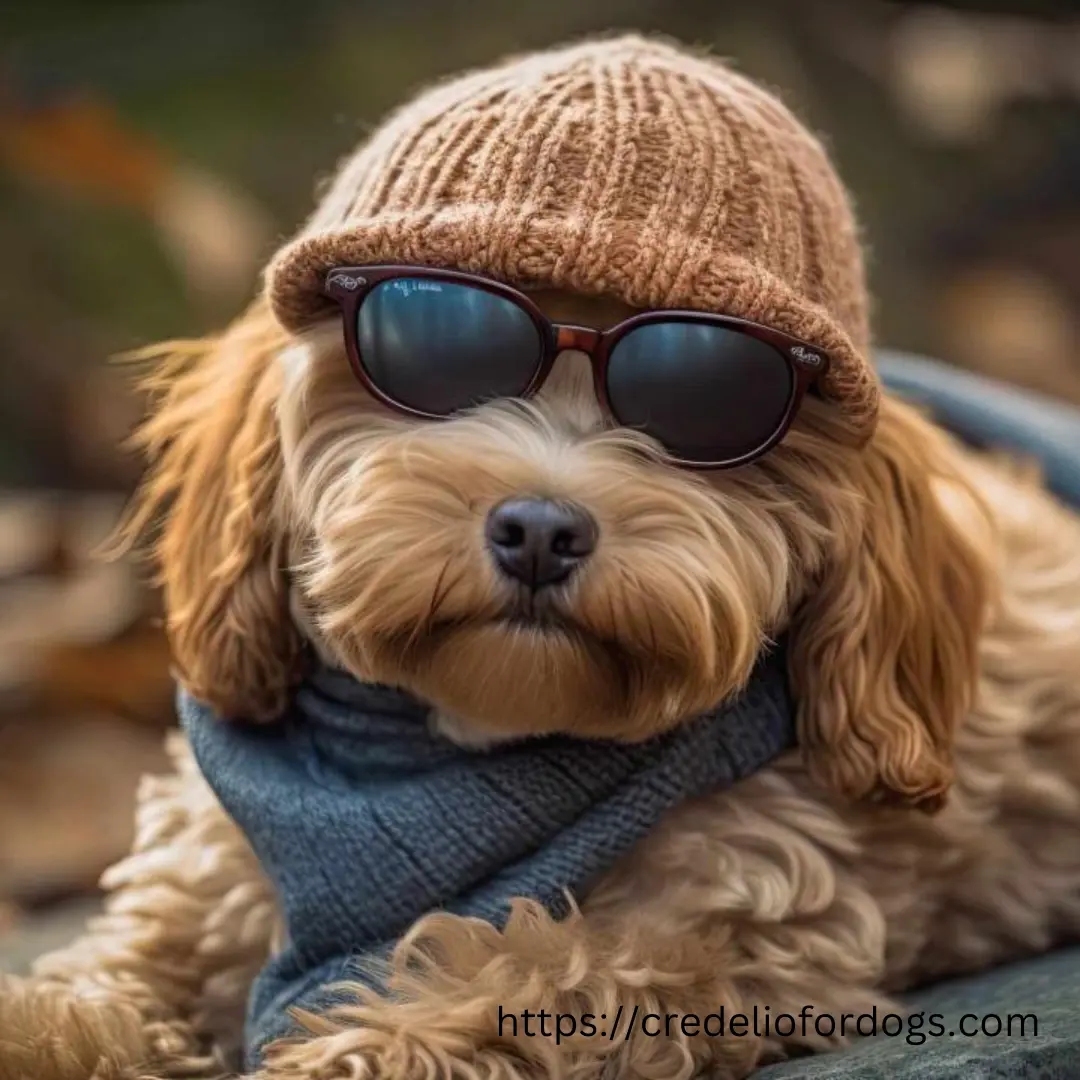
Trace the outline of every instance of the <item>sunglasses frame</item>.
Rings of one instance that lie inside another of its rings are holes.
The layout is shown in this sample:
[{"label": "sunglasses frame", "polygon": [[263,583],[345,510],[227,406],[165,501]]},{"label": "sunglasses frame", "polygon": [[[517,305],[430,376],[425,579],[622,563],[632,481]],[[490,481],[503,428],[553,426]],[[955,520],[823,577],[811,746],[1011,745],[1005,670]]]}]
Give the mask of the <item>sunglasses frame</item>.
[{"label": "sunglasses frame", "polygon": [[738,467],[762,456],[782,440],[792,425],[807,392],[828,371],[829,357],[821,348],[776,329],[735,317],[687,310],[666,309],[641,312],[604,330],[553,322],[526,294],[501,282],[471,273],[420,266],[382,264],[366,266],[343,266],[330,269],[324,280],[324,295],[338,304],[342,313],[347,354],[353,372],[368,392],[380,402],[403,415],[430,420],[447,420],[454,414],[434,414],[413,408],[382,392],[365,370],[358,343],[358,317],[361,304],[376,286],[391,279],[408,277],[438,280],[477,288],[510,301],[529,316],[538,330],[543,350],[535,373],[520,397],[526,399],[536,394],[546,381],[558,356],[566,350],[582,351],[591,361],[595,394],[605,414],[619,426],[625,426],[612,407],[606,386],[610,356],[623,337],[642,326],[668,322],[699,323],[736,331],[773,347],[787,363],[792,375],[792,393],[778,428],[757,448],[738,457],[713,461],[683,459],[665,449],[667,462],[692,470],[717,470]]}]

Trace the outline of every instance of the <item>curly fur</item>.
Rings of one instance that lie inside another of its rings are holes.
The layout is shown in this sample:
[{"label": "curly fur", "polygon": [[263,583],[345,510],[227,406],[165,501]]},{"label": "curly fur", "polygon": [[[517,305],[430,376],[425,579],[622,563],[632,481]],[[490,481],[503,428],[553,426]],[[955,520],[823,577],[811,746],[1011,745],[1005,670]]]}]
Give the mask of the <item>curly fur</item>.
[{"label": "curly fur", "polygon": [[[394,955],[392,1000],[362,991],[329,1015],[302,1017],[308,1035],[271,1046],[262,1077],[518,1080],[710,1075],[743,1078],[761,1062],[836,1041],[686,1036],[676,1026],[667,1038],[529,1038],[498,1028],[498,1009],[608,1013],[637,1006],[660,1015],[753,1007],[856,1014],[915,983],[1044,949],[1080,930],[1080,677],[1080,523],[1020,473],[965,451],[914,411],[890,399],[869,448],[853,450],[826,405],[812,400],[784,444],[751,467],[707,477],[670,469],[645,440],[602,428],[584,367],[564,356],[543,395],[529,405],[489,405],[450,423],[417,425],[387,415],[352,381],[333,330],[286,340],[259,304],[219,339],[174,350],[154,378],[159,404],[142,437],[156,464],[130,522],[130,537],[151,526],[180,677],[226,714],[271,720],[299,672],[304,642],[364,678],[399,683],[430,699],[467,734],[498,738],[553,729],[635,740],[739,688],[762,641],[790,629],[802,750],[732,790],[676,810],[559,923],[523,901],[504,930],[436,913],[420,921]],[[109,875],[109,913],[72,951],[43,960],[35,979],[0,992],[0,1077],[124,1077],[126,1070],[211,1072],[230,1062],[247,982],[273,946],[274,901],[247,848],[178,747],[178,774],[145,790],[135,855]],[[554,627],[527,632],[502,620],[515,598],[487,567],[480,538],[485,511],[500,498],[523,492],[578,500],[598,518],[602,541],[587,569],[544,609]],[[601,325],[621,315],[617,306],[546,294],[539,299],[554,314]],[[30,1019],[31,996],[49,1002]]]},{"label": "curly fur", "polygon": [[141,789],[132,854],[106,872],[101,885],[108,893],[104,913],[90,922],[83,936],[66,948],[38,959],[31,980],[0,979],[0,1080],[133,1080],[150,1072],[159,1076],[213,1075],[236,1059],[248,986],[268,955],[276,914],[272,891],[248,846],[200,776],[181,736],[173,733],[168,746],[176,768],[171,776],[145,778]]}]

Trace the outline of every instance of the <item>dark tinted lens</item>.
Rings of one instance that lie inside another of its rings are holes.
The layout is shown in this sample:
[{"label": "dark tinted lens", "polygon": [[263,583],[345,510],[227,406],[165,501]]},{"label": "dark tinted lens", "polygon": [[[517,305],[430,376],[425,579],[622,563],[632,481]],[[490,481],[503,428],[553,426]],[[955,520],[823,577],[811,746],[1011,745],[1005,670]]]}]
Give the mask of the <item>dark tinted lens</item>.
[{"label": "dark tinted lens", "polygon": [[365,297],[358,314],[358,341],[361,363],[372,382],[393,401],[422,412],[443,416],[491,398],[519,396],[528,387],[539,366],[542,354],[541,333],[528,314],[508,299],[468,285],[419,277],[402,277],[380,283]]},{"label": "dark tinted lens", "polygon": [[642,430],[662,442],[669,451],[682,459],[704,463],[732,461],[758,449],[779,429],[794,393],[792,368],[777,349],[740,332],[704,323],[674,321],[646,324],[626,334],[613,349],[608,366],[607,391],[613,413],[622,425]]}]

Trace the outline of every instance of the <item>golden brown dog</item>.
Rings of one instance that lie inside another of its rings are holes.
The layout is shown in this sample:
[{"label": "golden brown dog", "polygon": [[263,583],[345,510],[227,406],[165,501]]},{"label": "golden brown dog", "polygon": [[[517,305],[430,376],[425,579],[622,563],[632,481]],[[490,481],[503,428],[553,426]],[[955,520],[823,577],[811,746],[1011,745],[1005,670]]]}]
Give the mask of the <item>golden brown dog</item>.
[{"label": "golden brown dog", "polygon": [[[706,703],[746,679],[759,638],[789,626],[803,750],[726,793],[678,809],[559,924],[523,903],[504,931],[435,913],[418,924],[396,957],[403,1000],[391,1003],[365,995],[333,1017],[308,1017],[310,1037],[274,1047],[262,1075],[320,1077],[599,1077],[614,1058],[615,1075],[687,1077],[708,1067],[742,1078],[761,1060],[792,1050],[792,1040],[687,1036],[622,1040],[516,1038],[497,1029],[497,1008],[613,1012],[620,1006],[667,1014],[751,1008],[859,1012],[909,984],[1043,949],[1080,927],[1080,675],[1080,523],[1027,480],[967,452],[908,407],[887,397],[877,433],[865,450],[845,449],[826,405],[810,401],[787,440],[755,464],[726,473],[692,474],[628,451],[631,435],[604,430],[580,357],[564,353],[548,386],[530,406],[493,404],[443,424],[394,418],[350,378],[336,330],[287,339],[259,304],[220,338],[175,349],[157,372],[158,406],[142,437],[156,463],[132,527],[161,518],[158,552],[180,677],[223,709],[273,714],[305,638],[364,677],[417,686],[465,725],[462,737],[540,729],[551,714],[589,731],[632,736]],[[79,1078],[213,1071],[237,1038],[248,980],[274,946],[274,899],[245,844],[176,743],[177,775],[146,784],[135,854],[108,874],[109,913],[70,950],[43,960],[33,981],[8,984],[0,997],[0,1077]],[[493,628],[499,586],[485,564],[480,525],[490,504],[524,490],[573,499],[593,512],[605,538],[566,603],[585,632],[614,641],[637,670],[641,697],[627,703],[603,656],[572,641]],[[548,314],[602,327],[625,314],[620,304],[549,292],[537,297]],[[935,815],[864,800],[940,801]],[[441,962],[405,970],[436,947]]]}]

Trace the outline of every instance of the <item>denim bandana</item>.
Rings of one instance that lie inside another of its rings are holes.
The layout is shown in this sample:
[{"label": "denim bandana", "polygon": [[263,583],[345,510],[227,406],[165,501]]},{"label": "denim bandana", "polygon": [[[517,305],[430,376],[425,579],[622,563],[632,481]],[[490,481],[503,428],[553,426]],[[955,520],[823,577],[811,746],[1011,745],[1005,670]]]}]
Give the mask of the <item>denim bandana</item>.
[{"label": "denim bandana", "polygon": [[341,671],[318,669],[298,688],[284,717],[268,726],[223,721],[182,691],[178,710],[200,768],[225,808],[244,832],[277,892],[287,927],[287,943],[259,975],[251,996],[246,1037],[249,1068],[266,1042],[291,1032],[290,1006],[318,1010],[333,1002],[326,986],[347,977],[377,985],[369,961],[385,959],[396,942],[421,916],[436,909],[504,924],[512,897],[532,897],[558,918],[567,913],[567,891],[576,898],[654,827],[666,811],[690,798],[722,790],[758,770],[794,744],[794,718],[782,645],[764,656],[739,698],[650,741],[632,744],[557,736],[503,743],[482,751],[463,749],[431,730],[428,706],[398,690],[359,682]]}]

